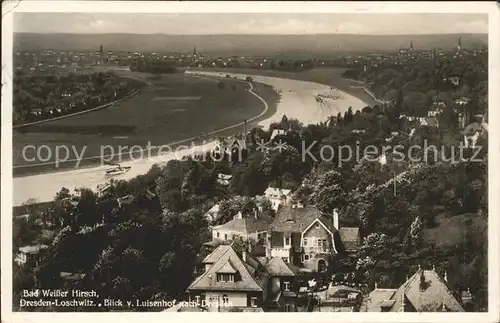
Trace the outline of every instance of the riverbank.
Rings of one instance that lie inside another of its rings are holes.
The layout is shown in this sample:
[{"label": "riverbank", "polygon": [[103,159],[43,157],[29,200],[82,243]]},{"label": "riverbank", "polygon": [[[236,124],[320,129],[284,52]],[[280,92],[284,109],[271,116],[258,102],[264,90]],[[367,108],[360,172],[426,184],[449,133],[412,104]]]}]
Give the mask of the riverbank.
[{"label": "riverbank", "polygon": [[[71,189],[86,187],[95,191],[98,185],[103,183],[107,180],[104,175],[109,166],[103,166],[101,162],[103,157],[110,157],[108,156],[97,156],[92,160],[87,160],[76,169],[57,172],[49,172],[40,174],[14,178],[14,206],[19,206],[30,199],[34,199],[38,202],[46,202],[51,201],[57,192],[63,187]],[[145,173],[150,170],[153,165],[158,164],[164,164],[173,159],[181,159],[186,157],[211,151],[214,146],[215,137],[232,134],[243,129],[245,123],[238,123],[203,135],[168,144],[171,152],[161,155],[157,155],[158,151],[146,151],[146,158],[128,160],[120,164],[123,166],[130,166],[131,170],[123,175],[118,177],[119,180],[129,180]],[[249,83],[249,92],[260,100],[263,104],[264,109],[260,114],[247,120],[247,124],[254,124],[276,113],[276,102],[267,103],[259,94],[255,93],[255,89],[258,85]]]},{"label": "riverbank", "polygon": [[367,103],[348,93],[341,91],[337,91],[340,99],[324,99],[319,103],[316,99],[317,94],[327,94],[331,91],[331,87],[320,83],[291,79],[287,79],[270,76],[266,76],[251,74],[236,73],[225,71],[215,71],[196,69],[189,72],[190,73],[215,77],[224,77],[227,75],[243,80],[250,74],[254,82],[258,82],[270,85],[282,96],[279,104],[277,113],[265,120],[259,123],[259,126],[266,128],[273,122],[280,122],[283,116],[299,120],[306,125],[311,124],[315,124],[326,121],[331,116],[335,116],[339,113],[344,114],[351,106],[354,111],[360,110],[367,105]]},{"label": "riverbank", "polygon": [[[200,142],[211,138],[206,134],[216,133],[223,135],[235,132],[235,128],[226,131],[222,130],[229,126],[240,125],[239,131],[243,130],[243,122],[260,114],[263,110],[263,106],[259,99],[247,91],[248,84],[240,81],[228,80],[224,89],[219,89],[216,82],[210,82],[182,74],[164,75],[161,79],[150,82],[138,95],[115,106],[92,113],[27,128],[25,132],[15,131],[13,141],[14,177],[69,170],[79,167],[99,166],[103,155],[116,154],[114,161],[119,163],[132,159],[140,158],[143,150],[153,146],[178,145],[190,145],[192,141]],[[276,102],[280,97],[270,86],[255,84],[255,91],[268,102]],[[274,110],[276,103],[269,106]],[[82,160],[77,166],[76,160]],[[151,155],[157,154],[152,150]]]},{"label": "riverbank", "polygon": [[[267,85],[261,87],[273,92],[275,98],[279,92],[281,97],[274,110],[268,101],[267,109],[257,116],[248,120],[252,124],[256,124],[266,128],[273,122],[279,122],[284,115],[290,118],[295,118],[305,124],[316,123],[326,120],[329,116],[344,112],[351,106],[356,110],[364,108],[366,103],[346,93],[340,93],[343,98],[332,102],[327,106],[319,106],[314,96],[331,88],[323,84],[296,80],[262,76],[253,76],[253,86],[258,88],[260,83]],[[110,166],[100,166],[96,167],[79,168],[75,170],[43,174],[14,178],[14,205],[20,205],[28,199],[33,198],[40,202],[50,201],[63,186],[72,190],[79,187],[85,187],[96,190],[97,186],[105,182],[105,171]],[[194,154],[210,151],[214,143],[207,139],[205,143],[188,149],[180,149],[165,155],[125,162],[122,166],[132,166],[131,170],[123,175],[116,178],[120,180],[128,180],[145,173],[155,164],[165,163],[173,159],[177,159]],[[223,129],[218,129],[217,136],[224,135],[224,131],[234,133],[243,127],[242,122]],[[201,138],[214,138],[214,133],[210,132],[200,136],[181,141],[184,143],[192,141],[199,143]],[[243,80],[248,74],[234,74],[232,76]],[[262,97],[262,102],[267,102]],[[98,156],[99,161],[102,156]]]},{"label": "riverbank", "polygon": [[201,69],[195,68],[190,70],[206,71],[225,74],[230,73],[246,74],[252,76],[256,75],[280,78],[317,83],[330,87],[334,87],[341,91],[351,95],[362,101],[367,105],[372,106],[380,103],[372,96],[363,89],[359,87],[360,85],[359,81],[351,80],[344,77],[343,75],[345,68],[321,67],[312,69],[300,72],[296,72],[272,70],[261,69],[239,68],[227,68]]}]

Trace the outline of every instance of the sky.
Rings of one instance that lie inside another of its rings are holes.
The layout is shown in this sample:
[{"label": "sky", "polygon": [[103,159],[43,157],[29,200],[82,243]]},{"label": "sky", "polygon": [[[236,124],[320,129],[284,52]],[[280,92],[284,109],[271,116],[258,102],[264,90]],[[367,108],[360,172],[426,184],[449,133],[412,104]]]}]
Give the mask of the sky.
[{"label": "sky", "polygon": [[275,14],[219,13],[205,13],[201,14],[183,13],[140,14],[120,13],[14,13],[14,32],[49,33],[96,33],[177,34],[201,35],[206,34],[356,34],[390,35],[399,34],[432,34],[455,33],[488,33],[488,19],[486,14],[359,14],[352,13],[346,14],[333,13],[317,14]]}]

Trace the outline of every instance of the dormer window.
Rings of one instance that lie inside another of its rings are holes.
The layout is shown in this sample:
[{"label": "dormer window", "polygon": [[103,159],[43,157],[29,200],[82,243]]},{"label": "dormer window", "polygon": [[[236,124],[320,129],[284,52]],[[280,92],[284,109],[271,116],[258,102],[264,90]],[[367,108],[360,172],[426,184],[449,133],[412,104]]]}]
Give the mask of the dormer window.
[{"label": "dormer window", "polygon": [[220,282],[234,282],[235,279],[234,274],[217,274],[217,281]]},{"label": "dormer window", "polygon": [[238,272],[231,263],[229,260],[228,262],[223,265],[217,272],[217,277],[216,277],[218,282],[225,282],[230,283],[235,281],[235,276]]},{"label": "dormer window", "polygon": [[290,291],[290,282],[286,281],[284,283],[284,291]]}]

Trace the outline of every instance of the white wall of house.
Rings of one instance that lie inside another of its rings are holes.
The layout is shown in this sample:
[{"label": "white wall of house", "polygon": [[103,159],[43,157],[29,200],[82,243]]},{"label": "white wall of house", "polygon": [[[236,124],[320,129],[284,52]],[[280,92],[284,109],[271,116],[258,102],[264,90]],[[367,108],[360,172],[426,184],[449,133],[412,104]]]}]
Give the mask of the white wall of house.
[{"label": "white wall of house", "polygon": [[[247,293],[243,292],[220,291],[211,291],[205,293],[205,299],[207,302],[211,302],[215,303],[223,301],[223,296],[226,295],[228,296],[228,301],[230,306],[243,307],[247,307]],[[218,309],[217,307],[209,309],[212,311],[217,311]]]},{"label": "white wall of house", "polygon": [[268,232],[267,231],[259,232],[248,233],[248,234],[237,231],[220,229],[212,228],[212,238],[215,239],[219,239],[227,241],[233,240],[234,235],[235,236],[239,236],[243,238],[243,240],[251,240],[258,241],[258,234],[263,235]]},{"label": "white wall of house", "polygon": [[241,236],[244,240],[248,239],[248,235],[246,234],[242,234],[241,232],[237,231],[228,230],[220,229],[213,228],[212,233],[213,239],[219,239],[227,241],[233,240],[233,236]]},{"label": "white wall of house", "polygon": [[277,198],[271,197],[269,199],[272,204],[272,207],[274,211],[277,211],[280,205],[285,205],[286,203],[286,199],[285,197],[281,198]]},{"label": "white wall of house", "polygon": [[287,258],[289,261],[290,254],[290,250],[291,246],[287,246],[289,247],[275,248],[271,248],[270,256],[272,257]]}]

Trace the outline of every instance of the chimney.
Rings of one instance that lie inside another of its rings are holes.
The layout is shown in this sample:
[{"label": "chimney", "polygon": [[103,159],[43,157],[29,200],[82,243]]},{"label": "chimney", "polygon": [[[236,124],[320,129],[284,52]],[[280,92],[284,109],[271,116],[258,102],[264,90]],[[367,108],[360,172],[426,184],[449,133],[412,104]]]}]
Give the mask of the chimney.
[{"label": "chimney", "polygon": [[258,219],[258,213],[257,209],[254,209],[254,215],[255,219]]},{"label": "chimney", "polygon": [[245,250],[243,250],[242,254],[242,258],[243,262],[246,262],[247,258],[247,251]]},{"label": "chimney", "polygon": [[247,121],[245,118],[244,123],[244,134],[246,137],[247,131]]},{"label": "chimney", "polygon": [[375,284],[374,288],[375,287],[374,289],[376,290],[378,287],[378,285],[376,281]]},{"label": "chimney", "polygon": [[338,209],[334,209],[333,212],[333,224],[334,228],[338,230],[339,228],[339,220]]},{"label": "chimney", "polygon": [[447,282],[448,282],[447,270],[446,272],[445,270],[444,277],[444,281]]}]

